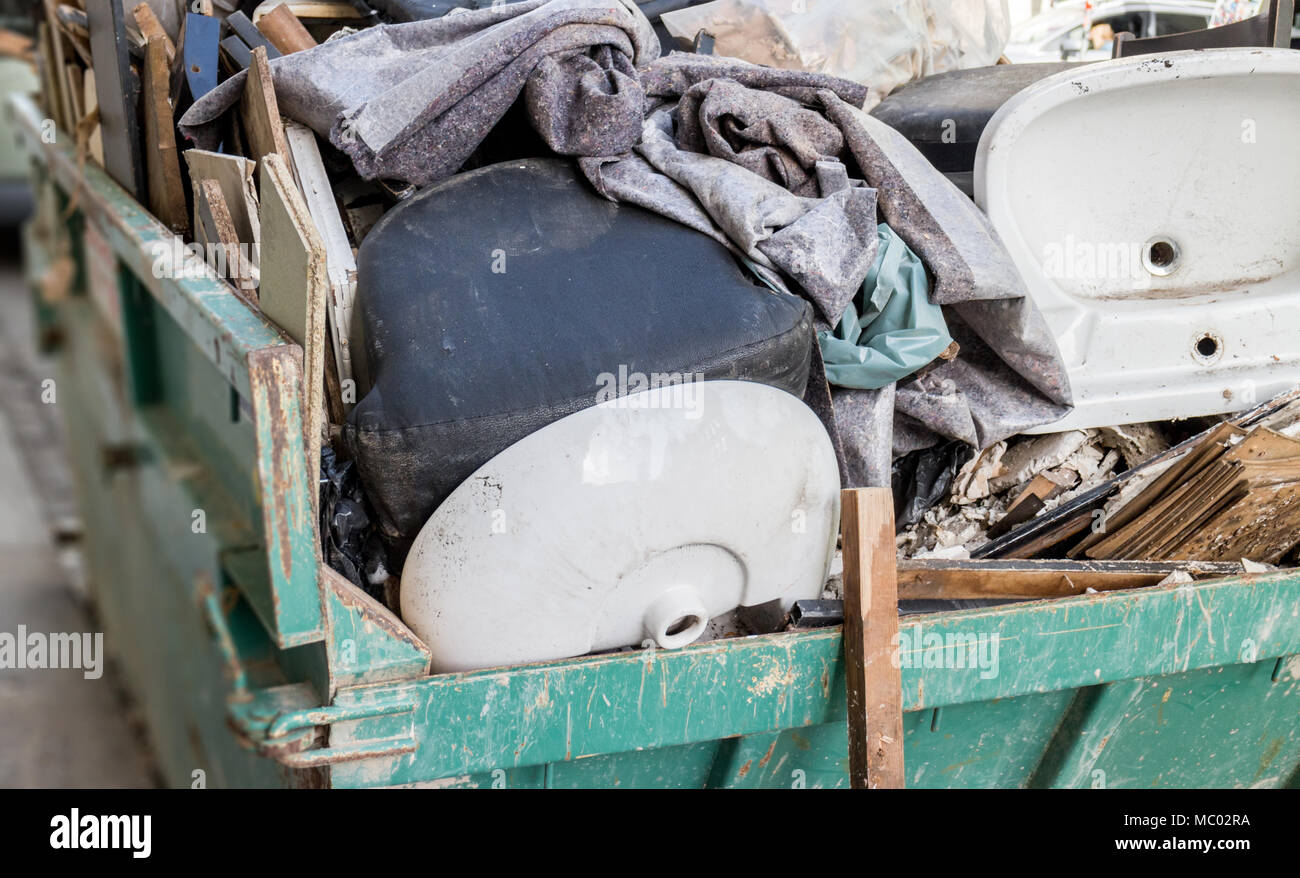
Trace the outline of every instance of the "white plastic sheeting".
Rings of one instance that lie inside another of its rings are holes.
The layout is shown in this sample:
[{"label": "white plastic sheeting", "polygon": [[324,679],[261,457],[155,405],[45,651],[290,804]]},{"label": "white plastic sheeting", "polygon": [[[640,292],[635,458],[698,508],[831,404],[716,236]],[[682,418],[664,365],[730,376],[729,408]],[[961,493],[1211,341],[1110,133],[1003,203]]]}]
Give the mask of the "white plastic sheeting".
[{"label": "white plastic sheeting", "polygon": [[716,53],[782,69],[799,69],[846,77],[870,87],[865,109],[870,109],[898,85],[933,73],[994,64],[1002,53],[1011,29],[1006,0],[716,0],[710,3],[664,14],[661,19],[673,38],[690,43],[701,29],[714,36]]}]

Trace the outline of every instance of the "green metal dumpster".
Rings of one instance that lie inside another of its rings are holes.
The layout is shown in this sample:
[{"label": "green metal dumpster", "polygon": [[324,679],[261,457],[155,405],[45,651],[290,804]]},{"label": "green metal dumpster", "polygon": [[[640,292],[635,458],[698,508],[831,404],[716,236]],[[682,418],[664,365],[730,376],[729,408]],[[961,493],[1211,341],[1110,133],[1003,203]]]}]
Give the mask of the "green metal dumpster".
[{"label": "green metal dumpster", "polygon": [[[85,525],[87,570],[110,650],[143,711],[162,774],[171,785],[376,787],[840,787],[849,785],[842,648],[839,628],[721,640],[673,651],[646,650],[454,674],[430,675],[426,648],[386,609],[320,565],[312,511],[314,470],[305,457],[300,406],[301,350],[197,261],[177,258],[177,240],[96,166],[81,163],[65,135],[42,138],[42,116],[31,102],[18,98],[11,107],[38,194],[39,212],[25,231],[26,265],[43,337],[58,353],[57,405],[67,423]],[[913,787],[1292,787],[1300,785],[1300,571],[1283,571],[1184,585],[1105,593],[905,618],[900,642],[907,784]],[[71,282],[53,295],[46,275],[59,259],[72,259]]]}]

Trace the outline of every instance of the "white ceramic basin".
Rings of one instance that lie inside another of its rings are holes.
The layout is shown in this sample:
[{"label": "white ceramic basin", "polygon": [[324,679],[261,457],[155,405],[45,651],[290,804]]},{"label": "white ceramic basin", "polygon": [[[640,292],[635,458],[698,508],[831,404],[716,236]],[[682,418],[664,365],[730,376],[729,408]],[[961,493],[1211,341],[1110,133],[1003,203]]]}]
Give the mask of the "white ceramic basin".
[{"label": "white ceramic basin", "polygon": [[1300,381],[1300,52],[1275,49],[1218,49],[1133,57],[1095,64],[1050,77],[1016,95],[995,114],[982,135],[975,164],[975,194],[1008,248],[1053,331],[1068,365],[1076,410],[1040,432],[1238,411]]},{"label": "white ceramic basin", "polygon": [[401,576],[402,618],[433,652],[435,671],[453,671],[560,658],[648,642],[673,649],[698,639],[710,619],[739,607],[820,597],[837,537],[840,477],[831,442],[818,418],[796,396],[748,381],[700,381],[684,397],[674,388],[634,394],[572,414],[513,444],[474,473],[440,505],[418,535]]}]

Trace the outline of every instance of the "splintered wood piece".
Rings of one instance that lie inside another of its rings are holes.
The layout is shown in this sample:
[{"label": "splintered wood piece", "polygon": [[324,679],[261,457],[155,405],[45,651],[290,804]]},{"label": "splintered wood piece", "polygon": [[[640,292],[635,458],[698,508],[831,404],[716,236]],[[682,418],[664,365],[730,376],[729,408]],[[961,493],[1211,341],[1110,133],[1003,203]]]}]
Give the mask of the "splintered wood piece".
[{"label": "splintered wood piece", "polygon": [[163,40],[155,36],[147,42],[144,70],[144,112],[146,140],[146,162],[148,174],[148,200],[151,211],[166,225],[174,231],[182,232],[188,229],[187,207],[176,144],[174,119],[169,97],[169,72]]},{"label": "splintered wood piece", "polygon": [[351,325],[357,284],[357,268],[353,252],[318,146],[315,133],[305,125],[289,121],[285,123],[287,140],[296,166],[298,184],[327,252],[327,267],[330,279],[329,317],[332,347],[337,370],[337,382],[341,389],[343,382],[353,380],[353,369],[348,337]]},{"label": "splintered wood piece", "polygon": [[[326,316],[329,281],[326,265],[326,250],[288,167],[279,155],[270,152],[259,164],[262,247],[269,257],[262,260],[259,297],[262,312],[303,348],[304,432],[309,464],[314,469],[319,463],[323,419],[324,351],[326,343]],[[313,491],[313,506],[318,499]]]},{"label": "splintered wood piece", "polygon": [[260,162],[267,154],[279,155],[291,175],[296,172],[287,143],[283,122],[280,116],[267,56],[264,48],[258,47],[252,51],[241,103],[241,117],[247,138],[248,157]]},{"label": "splintered wood piece", "polygon": [[141,2],[132,9],[132,16],[146,44],[153,39],[161,39],[165,47],[167,64],[169,68],[174,63],[176,55],[175,45],[167,35],[161,23],[150,6],[145,2]]},{"label": "splintered wood piece", "polygon": [[195,180],[195,241],[203,246],[207,262],[219,276],[227,277],[251,299],[256,300],[256,278],[253,268],[249,263],[220,185],[216,180]]},{"label": "splintered wood piece", "polygon": [[[93,70],[86,69],[83,76],[83,106],[86,117],[94,116],[98,120],[98,105],[96,84]],[[91,158],[102,167],[104,163],[103,138],[99,125],[97,121],[88,136],[88,151]]]},{"label": "splintered wood piece", "polygon": [[279,4],[257,21],[256,27],[282,54],[287,54],[312,48],[318,45],[296,15],[285,4]]},{"label": "splintered wood piece", "polygon": [[233,218],[221,184],[216,180],[195,179],[195,240],[204,247],[206,260],[220,277],[228,277],[239,290],[255,301],[257,296],[258,272],[249,255],[251,251],[246,240],[241,235]]},{"label": "splintered wood piece", "polygon": [[890,488],[860,488],[841,491],[841,521],[843,562],[845,674],[848,709],[850,780],[852,789],[904,788],[905,782],[903,754],[903,719],[900,669],[893,660],[898,632],[893,497]]}]

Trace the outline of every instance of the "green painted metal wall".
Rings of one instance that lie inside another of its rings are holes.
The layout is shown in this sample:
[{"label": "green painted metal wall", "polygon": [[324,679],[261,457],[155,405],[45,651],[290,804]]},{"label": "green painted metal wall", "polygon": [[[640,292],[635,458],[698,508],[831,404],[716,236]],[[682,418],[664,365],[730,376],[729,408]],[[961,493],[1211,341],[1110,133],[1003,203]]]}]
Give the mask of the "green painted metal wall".
[{"label": "green painted metal wall", "polygon": [[[711,642],[677,651],[638,651],[512,668],[428,677],[426,652],[390,614],[317,572],[308,497],[313,471],[303,455],[294,366],[301,354],[219,281],[155,278],[147,248],[168,236],[95,167],[79,171],[66,148],[28,136],[37,181],[67,206],[67,191],[82,185],[81,208],[57,227],[80,263],[70,297],[40,304],[42,324],[58,340],[60,410],[66,418],[86,529],[87,566],[108,642],[144,712],[162,771],[170,784],[188,787],[199,769],[209,786],[704,787],[830,788],[848,784],[842,650],[838,629]],[[1103,594],[904,619],[901,651],[907,781],[912,787],[1079,787],[1296,786],[1300,778],[1300,576],[1285,572],[1192,585]],[[90,221],[113,248],[119,298],[107,304],[89,292],[85,223]],[[37,273],[51,254],[32,251],[27,265]],[[33,247],[49,246],[50,235],[28,234]],[[196,531],[194,510],[204,511],[205,527]]]}]

